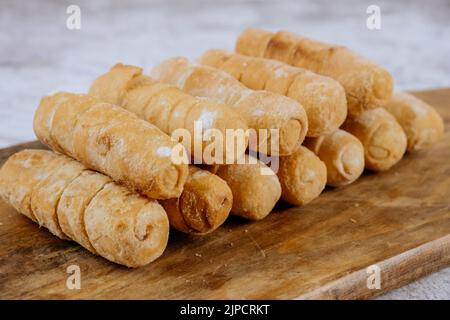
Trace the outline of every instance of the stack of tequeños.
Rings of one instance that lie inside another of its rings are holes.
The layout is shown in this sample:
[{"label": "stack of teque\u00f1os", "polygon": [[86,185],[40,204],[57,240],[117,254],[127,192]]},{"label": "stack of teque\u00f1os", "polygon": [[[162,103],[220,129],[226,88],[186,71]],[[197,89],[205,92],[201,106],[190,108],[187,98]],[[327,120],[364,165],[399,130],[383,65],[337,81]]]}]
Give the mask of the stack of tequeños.
[{"label": "stack of teque\u00f1os", "polygon": [[[432,107],[410,94],[393,91],[393,78],[387,70],[342,46],[331,45],[283,31],[274,33],[259,29],[247,29],[238,38],[235,53],[214,49],[206,51],[195,64],[182,57],[168,59],[155,66],[147,76],[139,67],[119,63],[93,81],[87,95],[61,92],[42,98],[34,117],[34,130],[39,140],[54,151],[25,150],[12,155],[0,169],[0,195],[11,206],[61,239],[74,240],[91,252],[114,262],[130,267],[144,266],[162,255],[168,242],[169,226],[181,232],[198,235],[211,233],[222,225],[230,213],[251,220],[261,220],[269,214],[280,199],[294,205],[304,205],[318,197],[327,185],[334,187],[347,185],[357,180],[365,169],[383,172],[398,163],[406,151],[412,152],[430,146],[444,134],[443,120]],[[204,131],[197,132],[199,123]],[[236,132],[243,133],[240,140]]]}]

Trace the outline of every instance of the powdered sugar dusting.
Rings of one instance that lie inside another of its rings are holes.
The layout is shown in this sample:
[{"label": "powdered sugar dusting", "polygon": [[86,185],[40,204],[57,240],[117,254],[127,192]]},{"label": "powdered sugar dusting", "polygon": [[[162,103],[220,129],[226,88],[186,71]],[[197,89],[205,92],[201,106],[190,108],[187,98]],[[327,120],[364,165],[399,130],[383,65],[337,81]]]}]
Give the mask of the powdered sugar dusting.
[{"label": "powdered sugar dusting", "polygon": [[274,74],[275,78],[280,78],[285,77],[289,75],[286,69],[284,68],[279,68],[275,70]]},{"label": "powdered sugar dusting", "polygon": [[263,116],[265,115],[265,111],[263,109],[259,108],[255,108],[253,111],[253,115],[256,116]]},{"label": "powdered sugar dusting", "polygon": [[212,128],[214,123],[217,116],[217,111],[213,111],[203,110],[200,115],[198,119],[198,121],[201,121],[201,123],[204,129],[207,129]]},{"label": "powdered sugar dusting", "polygon": [[210,174],[208,171],[200,170],[198,171],[193,174],[192,174],[191,178],[194,179],[207,176]]},{"label": "powdered sugar dusting", "polygon": [[411,108],[417,116],[424,116],[427,112],[428,111],[426,105],[421,101],[415,98],[410,100],[410,106]]},{"label": "powdered sugar dusting", "polygon": [[308,169],[305,173],[306,179],[309,180],[313,180],[316,176],[316,172],[314,170]]},{"label": "powdered sugar dusting", "polygon": [[164,157],[170,157],[172,153],[172,148],[171,148],[167,146],[162,146],[158,148],[155,153],[159,156]]}]

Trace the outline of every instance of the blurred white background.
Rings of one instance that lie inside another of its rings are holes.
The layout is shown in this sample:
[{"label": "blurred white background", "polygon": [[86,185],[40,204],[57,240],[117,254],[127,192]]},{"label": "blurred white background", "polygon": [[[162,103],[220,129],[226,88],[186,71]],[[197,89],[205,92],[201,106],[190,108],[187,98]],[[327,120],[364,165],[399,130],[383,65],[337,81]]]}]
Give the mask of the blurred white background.
[{"label": "blurred white background", "polygon": [[[232,50],[237,36],[245,27],[253,26],[266,28],[274,31],[284,29],[325,41],[343,44],[387,67],[393,73],[397,88],[409,90],[450,86],[450,0],[414,1],[386,1],[370,0],[334,1],[330,0],[312,1],[258,1],[254,0],[200,1],[179,0],[173,1],[74,1],[49,1],[0,0],[0,148],[13,144],[34,139],[32,128],[33,113],[41,96],[57,90],[84,92],[94,78],[118,62],[140,65],[148,70],[156,63],[171,56],[180,55],[196,58],[208,48],[223,48]],[[384,298],[450,298],[450,268],[384,296]],[[81,30],[69,30],[66,26],[67,15],[66,10],[73,3],[81,8]],[[378,5],[381,10],[381,30],[369,30],[366,25],[367,14],[366,10],[369,5]]]}]

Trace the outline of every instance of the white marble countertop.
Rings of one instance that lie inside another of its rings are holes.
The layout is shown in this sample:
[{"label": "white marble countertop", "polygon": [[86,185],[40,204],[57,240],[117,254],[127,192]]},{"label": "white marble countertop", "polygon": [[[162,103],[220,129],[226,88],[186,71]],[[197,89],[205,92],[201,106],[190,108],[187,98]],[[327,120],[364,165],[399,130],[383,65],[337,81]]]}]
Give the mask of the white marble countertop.
[{"label": "white marble countertop", "polygon": [[[237,36],[243,28],[250,26],[262,27],[273,30],[286,29],[326,41],[344,44],[387,67],[394,75],[398,89],[421,89],[450,86],[450,2],[443,0],[421,1],[326,1],[257,1],[253,0],[237,1],[233,0],[223,1],[97,1],[0,1],[0,148],[34,139],[32,128],[33,113],[42,95],[58,90],[81,92],[86,91],[92,79],[118,61],[143,66],[148,70],[152,65],[170,56],[179,55],[195,58],[208,48],[223,48],[232,50]],[[450,299],[450,267],[385,295],[384,299],[421,298],[433,298]],[[66,9],[69,4],[79,5],[81,12],[81,30],[69,30],[66,26]],[[381,30],[369,30],[366,26],[366,8],[373,3],[381,8]]]}]

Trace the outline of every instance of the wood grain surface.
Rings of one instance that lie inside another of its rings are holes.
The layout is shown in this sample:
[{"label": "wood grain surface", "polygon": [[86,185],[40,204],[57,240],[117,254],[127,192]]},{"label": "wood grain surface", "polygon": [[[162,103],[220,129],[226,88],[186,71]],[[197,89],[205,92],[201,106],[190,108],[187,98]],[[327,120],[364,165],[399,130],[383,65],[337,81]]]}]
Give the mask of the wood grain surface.
[{"label": "wood grain surface", "polygon": [[[302,298],[347,299],[373,297],[450,264],[450,133],[446,130],[446,136],[431,149],[414,154],[409,154],[397,165],[388,172],[377,174],[366,173],[355,184],[337,189],[328,189],[316,200],[304,207],[292,207],[281,205],[263,221],[252,223],[232,217],[217,232],[199,238],[172,231],[168,247],[163,256],[148,266],[133,270],[116,265],[91,254],[75,243],[60,240],[0,201],[0,298],[27,299],[45,298],[172,299],[206,299],[210,298],[229,299],[279,299]],[[434,106],[444,116],[447,129],[450,119],[450,88],[414,93]],[[81,268],[81,290],[70,290],[66,287],[67,267],[74,264]],[[367,267],[375,264],[381,269],[381,289],[367,289]],[[25,148],[43,148],[39,143],[34,142],[0,150],[0,164],[12,153]]]}]

